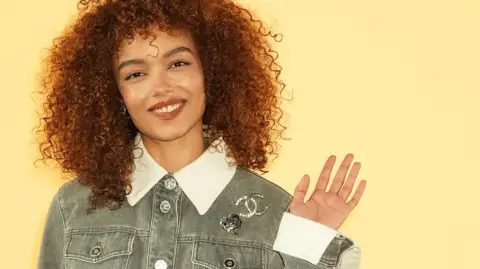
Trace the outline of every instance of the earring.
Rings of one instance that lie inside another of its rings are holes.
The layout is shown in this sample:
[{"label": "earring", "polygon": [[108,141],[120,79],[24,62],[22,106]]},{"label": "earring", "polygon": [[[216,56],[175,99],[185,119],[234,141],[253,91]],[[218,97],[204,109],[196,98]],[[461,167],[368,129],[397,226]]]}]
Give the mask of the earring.
[{"label": "earring", "polygon": [[208,128],[209,130],[208,125],[204,124],[203,123],[202,128],[204,138],[208,138],[209,137],[208,130]]},{"label": "earring", "polygon": [[121,114],[128,118],[130,118],[130,117],[127,110],[125,105],[123,103],[121,106]]}]

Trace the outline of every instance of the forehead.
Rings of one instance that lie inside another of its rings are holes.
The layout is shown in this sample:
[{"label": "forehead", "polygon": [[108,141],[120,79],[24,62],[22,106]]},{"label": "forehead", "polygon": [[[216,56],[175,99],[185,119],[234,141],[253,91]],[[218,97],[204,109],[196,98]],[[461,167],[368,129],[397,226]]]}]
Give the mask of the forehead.
[{"label": "forehead", "polygon": [[143,36],[137,33],[133,37],[133,39],[125,39],[121,44],[118,50],[118,58],[120,61],[125,59],[143,57],[150,55],[156,56],[156,55],[173,49],[179,46],[184,46],[190,48],[193,52],[195,49],[195,44],[189,32],[183,30],[179,30],[168,32],[157,29],[153,29],[149,31],[152,36]]}]

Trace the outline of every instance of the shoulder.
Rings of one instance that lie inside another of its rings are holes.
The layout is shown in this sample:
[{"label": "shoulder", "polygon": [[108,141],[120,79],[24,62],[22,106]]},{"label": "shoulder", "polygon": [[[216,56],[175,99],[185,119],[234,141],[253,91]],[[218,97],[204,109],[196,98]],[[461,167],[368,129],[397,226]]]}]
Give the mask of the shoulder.
[{"label": "shoulder", "polygon": [[83,212],[89,208],[89,196],[92,190],[87,186],[81,185],[77,178],[72,178],[67,181],[61,186],[57,192],[56,196],[62,213],[68,216],[75,210],[83,211]]},{"label": "shoulder", "polygon": [[235,176],[235,181],[236,189],[248,193],[257,193],[263,196],[266,202],[273,205],[280,210],[278,212],[283,214],[287,210],[293,196],[284,189],[278,185],[269,180],[255,172],[246,168],[238,167],[237,172]]},{"label": "shoulder", "polygon": [[236,176],[241,180],[245,181],[249,181],[249,183],[254,184],[256,187],[264,189],[276,194],[280,197],[287,199],[291,199],[291,194],[281,187],[273,182],[269,180],[257,173],[249,169],[242,167],[238,167]]},{"label": "shoulder", "polygon": [[72,178],[67,181],[61,186],[60,187],[57,193],[57,195],[60,201],[65,204],[66,202],[67,204],[71,201],[75,201],[73,202],[77,203],[80,201],[85,199],[88,200],[88,197],[91,191],[89,187],[87,186],[82,185],[78,180],[78,178]]},{"label": "shoulder", "polygon": [[90,192],[90,188],[86,186],[83,185],[79,182],[77,177],[75,177],[68,180],[59,188],[58,193],[59,196],[65,196],[69,197],[78,196],[78,197],[88,195]]}]

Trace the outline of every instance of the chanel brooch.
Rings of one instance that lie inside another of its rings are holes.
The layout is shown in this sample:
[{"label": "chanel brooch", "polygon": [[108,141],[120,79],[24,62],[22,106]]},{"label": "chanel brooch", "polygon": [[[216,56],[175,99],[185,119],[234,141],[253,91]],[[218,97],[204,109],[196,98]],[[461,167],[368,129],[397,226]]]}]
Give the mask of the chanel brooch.
[{"label": "chanel brooch", "polygon": [[236,201],[235,206],[239,207],[243,207],[244,211],[246,208],[246,212],[233,213],[228,216],[221,219],[220,224],[225,231],[229,233],[234,235],[238,235],[240,231],[243,221],[244,220],[252,218],[254,216],[261,216],[266,212],[269,207],[268,205],[263,207],[263,209],[259,210],[258,200],[263,200],[264,196],[261,194],[255,193],[250,195],[242,196]]}]

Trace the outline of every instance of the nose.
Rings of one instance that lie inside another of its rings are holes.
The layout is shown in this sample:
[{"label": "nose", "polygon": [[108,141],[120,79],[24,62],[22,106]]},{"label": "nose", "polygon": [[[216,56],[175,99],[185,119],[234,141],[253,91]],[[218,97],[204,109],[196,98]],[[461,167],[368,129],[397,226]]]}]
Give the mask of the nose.
[{"label": "nose", "polygon": [[173,85],[171,82],[171,78],[168,77],[168,75],[165,75],[159,74],[155,82],[154,89],[154,96],[159,96],[167,94],[173,91]]}]

